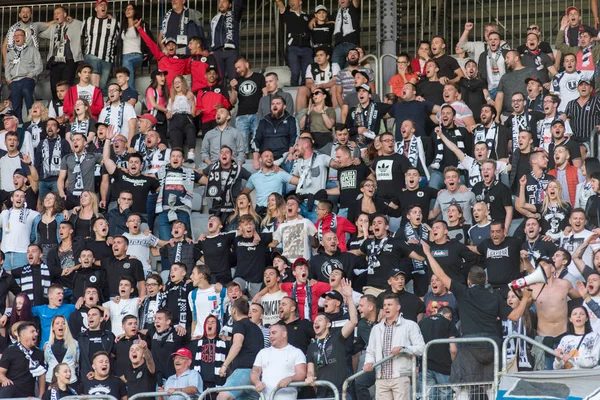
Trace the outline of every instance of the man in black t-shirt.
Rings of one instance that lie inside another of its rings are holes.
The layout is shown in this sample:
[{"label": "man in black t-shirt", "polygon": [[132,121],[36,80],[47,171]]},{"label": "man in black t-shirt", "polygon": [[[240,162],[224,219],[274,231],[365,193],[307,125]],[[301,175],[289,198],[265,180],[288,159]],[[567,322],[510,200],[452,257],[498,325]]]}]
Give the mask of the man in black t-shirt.
[{"label": "man in black t-shirt", "polygon": [[543,151],[534,151],[529,155],[529,160],[531,167],[531,173],[526,175],[526,190],[525,194],[526,196],[525,201],[530,204],[543,204],[544,193],[550,180],[555,180],[555,177],[546,173],[549,161],[547,154]]},{"label": "man in black t-shirt", "polygon": [[388,282],[390,289],[383,292],[377,297],[377,307],[380,317],[383,318],[383,304],[385,296],[389,294],[396,294],[399,299],[402,311],[403,318],[414,322],[418,322],[423,318],[425,311],[425,307],[423,302],[419,297],[405,290],[406,276],[406,272],[395,267],[389,274]]},{"label": "man in black t-shirt", "polygon": [[398,199],[401,206],[401,213],[403,220],[406,220],[406,215],[409,207],[416,204],[420,206],[422,211],[423,216],[428,217],[432,200],[436,199],[438,191],[429,187],[419,187],[419,185],[421,178],[420,174],[417,168],[411,167],[405,173],[405,182],[406,188],[402,189],[398,196]]},{"label": "man in black t-shirt", "polygon": [[232,280],[231,272],[232,258],[231,247],[236,236],[236,232],[221,233],[223,227],[221,219],[216,216],[210,216],[208,220],[208,233],[205,235],[201,235],[200,239],[196,245],[202,256],[204,264],[209,267],[211,274],[211,285],[218,282],[224,285]]},{"label": "man in black t-shirt", "polygon": [[130,397],[139,393],[155,391],[156,385],[155,364],[147,344],[143,339],[132,345],[129,350],[128,358],[129,362],[129,367],[121,377],[127,384],[127,396]]},{"label": "man in black t-shirt", "polygon": [[109,354],[103,351],[94,354],[92,363],[93,373],[93,379],[82,379],[81,384],[81,393],[87,395],[109,395],[121,400],[127,400],[127,392],[125,384],[120,378],[110,374],[110,361]]},{"label": "man in black t-shirt", "polygon": [[14,345],[9,347],[4,351],[0,360],[0,379],[2,386],[0,389],[0,398],[4,399],[11,398],[35,396],[36,388],[36,377],[38,377],[37,385],[40,393],[44,393],[46,384],[43,352],[35,347],[38,339],[38,334],[35,325],[31,322],[24,322],[17,330],[17,336],[19,341]]},{"label": "man in black t-shirt", "polygon": [[455,84],[465,75],[455,58],[445,54],[446,46],[446,41],[443,37],[438,35],[431,40],[431,50],[434,58],[439,68],[438,75],[440,79],[440,83],[444,85],[450,82]]},{"label": "man in black t-shirt", "polygon": [[492,220],[504,222],[504,231],[507,235],[513,218],[512,196],[509,188],[505,185],[496,179],[496,160],[485,160],[481,166],[481,171],[482,181],[475,184],[472,190],[476,197],[477,202],[481,201],[485,202],[488,206]]},{"label": "man in black t-shirt", "polygon": [[361,182],[370,177],[375,180],[372,170],[365,164],[361,161],[357,166],[354,162],[355,158],[352,157],[352,152],[348,146],[344,145],[340,145],[335,152],[335,161],[341,166],[337,171],[337,188],[327,189],[328,195],[339,195],[339,210],[337,215],[347,217],[347,211],[351,204],[356,201],[357,196],[361,194],[360,189]]},{"label": "man in black t-shirt", "polygon": [[525,220],[525,229],[524,227],[525,240],[521,247],[521,255],[526,255],[522,252],[526,252],[527,257],[532,265],[535,265],[537,260],[542,256],[552,258],[552,257],[558,248],[552,241],[546,241],[541,238],[541,228],[540,223],[535,217],[530,217]]},{"label": "man in black t-shirt", "polygon": [[267,94],[265,78],[263,74],[253,72],[250,68],[249,62],[241,56],[235,63],[235,69],[238,76],[230,82],[232,90],[230,97],[230,102],[233,107],[239,99],[238,109],[235,126],[237,130],[241,132],[244,137],[245,152],[248,153],[248,146],[249,134],[255,135],[258,124],[257,116],[259,101],[262,96]]},{"label": "man in black t-shirt", "polygon": [[310,39],[309,18],[301,9],[302,5],[302,1],[290,2],[286,8],[283,0],[277,0],[276,3],[279,9],[280,15],[280,19],[285,23],[287,34],[287,52],[288,64],[291,70],[291,86],[297,86],[300,79],[300,86],[304,86],[305,82],[305,72],[313,60],[313,56]]},{"label": "man in black t-shirt", "polygon": [[[257,354],[263,347],[263,334],[260,328],[248,318],[249,310],[249,304],[246,298],[238,298],[232,303],[231,314],[234,321],[232,335],[233,333],[233,345],[228,354],[219,372],[220,377],[226,377],[228,369],[231,373],[223,386],[225,388],[240,385],[250,385],[250,375],[253,364]],[[235,391],[230,392],[223,392],[223,396],[230,396],[236,398],[242,393]]]},{"label": "man in black t-shirt", "polygon": [[168,309],[164,308],[156,312],[154,325],[149,328],[147,333],[147,337],[151,342],[150,346],[153,358],[155,362],[157,384],[162,387],[169,376],[174,374],[175,370],[171,354],[182,346],[183,339],[171,324],[172,318],[171,312]]},{"label": "man in black t-shirt", "polygon": [[286,296],[279,301],[279,312],[280,322],[284,323],[287,328],[288,334],[288,340],[289,344],[299,349],[306,354],[308,347],[315,335],[312,323],[306,319],[300,319],[298,316],[298,303],[292,298]]},{"label": "man in black t-shirt", "polygon": [[80,352],[79,367],[79,381],[86,380],[86,376],[92,369],[93,355],[100,351],[111,354],[115,341],[115,337],[113,333],[107,330],[100,329],[104,316],[104,312],[100,306],[93,306],[89,308],[87,315],[88,329],[78,335],[78,340]]},{"label": "man in black t-shirt", "polygon": [[375,175],[377,183],[378,196],[382,198],[388,203],[398,197],[398,190],[404,188],[404,176],[406,172],[411,166],[410,162],[405,156],[398,154],[395,150],[395,144],[394,135],[390,133],[384,133],[380,135],[382,155],[375,158],[373,164],[375,171]]},{"label": "man in black t-shirt", "polygon": [[132,277],[137,284],[137,293],[134,292],[134,296],[142,298],[146,295],[145,276],[142,264],[139,260],[132,258],[126,254],[129,242],[127,238],[119,235],[114,237],[112,246],[113,256],[105,259],[101,261],[101,266],[106,270],[108,278],[108,291],[111,298],[119,295],[119,282],[121,276],[128,275]]},{"label": "man in black t-shirt", "polygon": [[122,318],[122,327],[124,334],[115,344],[112,350],[112,354],[115,356],[114,370],[114,374],[119,377],[124,375],[131,367],[130,361],[129,360],[130,348],[134,345],[141,342],[145,342],[145,336],[138,332],[138,318],[133,315],[127,315]]}]

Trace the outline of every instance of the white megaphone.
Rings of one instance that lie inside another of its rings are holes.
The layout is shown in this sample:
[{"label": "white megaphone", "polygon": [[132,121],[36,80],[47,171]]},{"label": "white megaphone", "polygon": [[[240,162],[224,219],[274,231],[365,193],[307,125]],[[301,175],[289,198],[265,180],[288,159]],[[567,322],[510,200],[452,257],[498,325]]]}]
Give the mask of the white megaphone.
[{"label": "white megaphone", "polygon": [[509,288],[515,291],[519,290],[532,285],[536,283],[547,283],[547,278],[544,270],[540,265],[534,271],[534,272],[530,274],[525,277],[517,279],[513,281],[508,284]]}]

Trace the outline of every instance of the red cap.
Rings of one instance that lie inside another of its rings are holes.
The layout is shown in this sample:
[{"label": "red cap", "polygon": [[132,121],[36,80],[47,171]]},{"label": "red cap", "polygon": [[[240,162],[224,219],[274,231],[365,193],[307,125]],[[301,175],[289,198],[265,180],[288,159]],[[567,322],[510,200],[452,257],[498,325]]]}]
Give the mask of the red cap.
[{"label": "red cap", "polygon": [[571,12],[569,11],[576,10],[579,14],[580,12],[580,11],[577,7],[573,6],[571,6],[567,8],[565,14],[567,15]]},{"label": "red cap", "polygon": [[108,4],[108,0],[96,0],[95,5],[97,6],[99,4],[103,2]]},{"label": "red cap", "polygon": [[157,124],[157,120],[153,115],[149,113],[146,113],[137,117],[140,119],[145,119],[151,122],[153,127],[154,126]]},{"label": "red cap", "polygon": [[292,269],[295,269],[296,266],[301,263],[303,264],[307,264],[308,266],[308,261],[304,258],[298,258],[293,262],[292,267]]},{"label": "red cap", "polygon": [[186,348],[180,348],[175,352],[171,354],[171,357],[178,356],[186,357],[187,358],[191,360],[193,359],[192,356],[192,354],[190,350]]}]

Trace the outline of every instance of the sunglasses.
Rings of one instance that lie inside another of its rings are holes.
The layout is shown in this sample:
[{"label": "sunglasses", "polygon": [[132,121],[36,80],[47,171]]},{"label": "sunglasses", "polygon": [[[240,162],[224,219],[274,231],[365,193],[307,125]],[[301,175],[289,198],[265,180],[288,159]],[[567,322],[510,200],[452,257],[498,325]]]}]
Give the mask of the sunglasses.
[{"label": "sunglasses", "polygon": [[529,27],[528,26],[527,31],[539,30],[539,28],[537,27]]},{"label": "sunglasses", "polygon": [[312,97],[314,97],[319,94],[323,94],[324,93],[320,91],[316,91],[312,93]]}]

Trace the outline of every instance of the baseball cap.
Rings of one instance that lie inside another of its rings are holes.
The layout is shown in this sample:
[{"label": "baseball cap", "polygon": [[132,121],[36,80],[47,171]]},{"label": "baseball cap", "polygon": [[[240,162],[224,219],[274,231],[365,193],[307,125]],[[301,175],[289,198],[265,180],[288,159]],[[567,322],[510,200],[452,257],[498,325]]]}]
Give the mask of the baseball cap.
[{"label": "baseball cap", "polygon": [[175,352],[171,354],[171,357],[178,356],[186,357],[187,358],[191,360],[193,359],[192,356],[192,354],[190,350],[186,348],[180,348]]},{"label": "baseball cap", "polygon": [[153,79],[158,75],[164,75],[164,76],[168,75],[168,71],[156,70],[154,70],[151,74],[151,78]]},{"label": "baseball cap", "polygon": [[167,38],[163,39],[163,43],[166,44],[170,43],[171,42],[177,43],[176,39],[171,37],[165,37]]},{"label": "baseball cap", "polygon": [[95,126],[97,128],[101,126],[105,126],[108,127],[109,125],[109,124],[102,122],[100,122],[100,121],[96,123]]},{"label": "baseball cap", "polygon": [[546,256],[540,256],[536,261],[536,266],[539,266],[541,262],[546,262],[552,264],[554,264],[553,260],[550,257]]},{"label": "baseball cap", "polygon": [[579,14],[580,12],[580,11],[577,7],[573,6],[569,6],[566,10],[565,13],[567,16],[570,12],[570,11],[574,10],[578,12]]},{"label": "baseball cap", "polygon": [[13,172],[13,176],[16,175],[20,175],[24,177],[27,177],[27,175],[22,168],[18,168]]},{"label": "baseball cap", "polygon": [[369,85],[365,84],[363,84],[361,85],[356,87],[356,90],[357,92],[362,89],[362,90],[366,90],[369,93],[371,93],[371,89]]},{"label": "baseball cap", "polygon": [[525,83],[527,84],[531,81],[534,81],[541,85],[541,80],[537,77],[530,77],[525,79]]},{"label": "baseball cap", "polygon": [[343,303],[343,296],[336,290],[330,290],[322,295],[321,297],[326,298],[337,300]]},{"label": "baseball cap", "polygon": [[314,12],[316,13],[320,11],[323,11],[328,12],[327,8],[323,5],[320,5],[316,6],[316,7]]},{"label": "baseball cap", "polygon": [[3,114],[2,113],[2,118],[6,119],[7,118],[12,118],[19,119],[13,110],[10,110]]},{"label": "baseball cap", "polygon": [[398,268],[395,268],[391,270],[389,274],[388,279],[400,275],[400,274],[405,276],[406,278],[406,272]]},{"label": "baseball cap", "polygon": [[308,261],[304,258],[300,257],[295,260],[292,265],[292,270],[293,268],[294,270],[297,265],[302,263],[303,264],[308,265]]},{"label": "baseball cap", "polygon": [[157,120],[153,115],[149,113],[145,113],[145,114],[138,116],[138,119],[145,119],[149,121],[150,121],[153,126],[157,124]]},{"label": "baseball cap", "polygon": [[586,78],[583,78],[579,80],[578,85],[578,86],[585,83],[585,84],[592,85],[590,79]]},{"label": "baseball cap", "polygon": [[95,5],[97,5],[103,2],[108,4],[108,1],[106,0],[96,0]]},{"label": "baseball cap", "polygon": [[362,70],[357,69],[352,71],[352,75],[353,77],[357,74],[361,74],[363,76],[368,80],[369,78],[369,76],[367,72],[363,70]]},{"label": "baseball cap", "polygon": [[564,121],[560,118],[555,119],[552,123],[551,126],[554,126],[556,124],[560,124],[564,126],[565,126],[565,125]]},{"label": "baseball cap", "polygon": [[279,258],[284,261],[285,264],[289,266],[291,264],[287,258],[281,254],[282,253],[278,251],[274,251],[271,257],[273,261],[275,258]]},{"label": "baseball cap", "polygon": [[213,70],[218,73],[218,68],[214,65],[210,65],[206,68],[206,72],[208,72],[212,70]]}]

